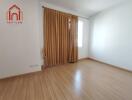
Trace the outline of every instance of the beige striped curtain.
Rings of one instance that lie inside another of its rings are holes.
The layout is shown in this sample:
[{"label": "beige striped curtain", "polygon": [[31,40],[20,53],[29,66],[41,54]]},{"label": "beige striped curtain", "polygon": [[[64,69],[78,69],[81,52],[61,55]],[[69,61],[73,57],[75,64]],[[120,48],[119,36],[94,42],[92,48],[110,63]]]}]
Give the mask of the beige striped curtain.
[{"label": "beige striped curtain", "polygon": [[[77,59],[77,49],[74,49],[74,47],[77,47],[74,44],[77,38],[76,39],[76,35],[72,35],[72,34],[76,34],[76,31],[74,32],[76,24],[75,18],[76,20],[77,18],[71,16],[70,14],[64,13],[54,10],[47,8],[45,8],[44,11],[44,62],[45,66],[52,66],[62,64],[68,63],[69,61],[71,62],[78,61],[73,58]],[[74,25],[71,27],[70,29],[69,27],[69,20],[73,18],[73,22],[70,23]],[[71,43],[72,45],[69,44]],[[71,57],[70,59],[68,58]],[[71,30],[73,31],[70,31]]]}]

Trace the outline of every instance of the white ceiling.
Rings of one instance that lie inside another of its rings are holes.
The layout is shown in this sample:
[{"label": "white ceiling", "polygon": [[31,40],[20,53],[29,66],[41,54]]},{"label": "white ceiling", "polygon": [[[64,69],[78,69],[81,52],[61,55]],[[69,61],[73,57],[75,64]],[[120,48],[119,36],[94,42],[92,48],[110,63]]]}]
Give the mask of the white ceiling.
[{"label": "white ceiling", "polygon": [[61,7],[67,9],[78,12],[79,13],[83,15],[88,17],[101,11],[107,9],[111,7],[119,4],[123,2],[124,1],[128,1],[126,0],[40,0],[50,4]]}]

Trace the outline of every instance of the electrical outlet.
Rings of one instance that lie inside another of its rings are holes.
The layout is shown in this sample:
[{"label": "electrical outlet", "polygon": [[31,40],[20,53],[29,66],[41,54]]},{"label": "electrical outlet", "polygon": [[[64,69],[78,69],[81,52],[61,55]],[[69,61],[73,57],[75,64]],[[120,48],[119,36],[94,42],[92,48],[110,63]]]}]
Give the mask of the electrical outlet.
[{"label": "electrical outlet", "polygon": [[42,66],[37,64],[35,65],[30,65],[31,68],[38,67]]}]

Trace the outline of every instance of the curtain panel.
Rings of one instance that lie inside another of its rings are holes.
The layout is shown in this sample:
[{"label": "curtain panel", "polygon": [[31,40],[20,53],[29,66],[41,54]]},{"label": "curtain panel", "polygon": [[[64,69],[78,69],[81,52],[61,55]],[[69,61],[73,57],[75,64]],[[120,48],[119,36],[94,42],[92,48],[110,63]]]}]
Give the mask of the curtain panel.
[{"label": "curtain panel", "polygon": [[44,8],[44,65],[49,67],[51,66],[63,64],[70,62],[76,62],[78,58],[78,54],[77,39],[77,29],[78,17],[70,14],[65,13],[51,9],[47,8]]}]

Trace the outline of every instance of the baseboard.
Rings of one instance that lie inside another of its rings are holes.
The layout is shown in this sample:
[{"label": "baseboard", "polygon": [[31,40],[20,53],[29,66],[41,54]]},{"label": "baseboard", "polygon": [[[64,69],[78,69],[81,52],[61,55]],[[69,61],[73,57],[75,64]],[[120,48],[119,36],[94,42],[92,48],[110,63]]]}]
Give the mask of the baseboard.
[{"label": "baseboard", "polygon": [[16,77],[25,75],[38,72],[42,71],[42,67],[40,67],[42,66],[30,69],[24,71],[20,71],[16,73],[10,73],[9,75],[9,73],[5,75],[0,76],[0,81],[2,79],[6,79]]},{"label": "baseboard", "polygon": [[92,58],[88,58],[88,59],[93,60],[97,62],[105,64],[115,68],[129,72],[132,72],[132,70],[130,70],[123,68],[119,66],[117,66],[103,62],[104,61],[100,61],[96,59]]},{"label": "baseboard", "polygon": [[78,59],[78,61],[90,59],[88,57],[86,58],[82,58]]},{"label": "baseboard", "polygon": [[[87,58],[80,58],[80,59],[78,59],[78,61],[87,60],[87,59],[90,59],[87,57]],[[42,70],[45,70],[48,67],[45,65],[42,66]],[[68,63],[66,63],[67,65]],[[62,65],[64,65],[63,63]],[[55,66],[57,66],[56,64]],[[49,68],[49,67],[48,68]]]}]

